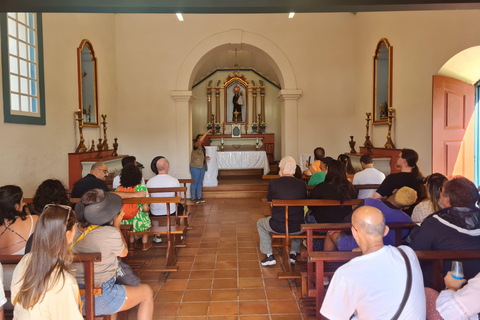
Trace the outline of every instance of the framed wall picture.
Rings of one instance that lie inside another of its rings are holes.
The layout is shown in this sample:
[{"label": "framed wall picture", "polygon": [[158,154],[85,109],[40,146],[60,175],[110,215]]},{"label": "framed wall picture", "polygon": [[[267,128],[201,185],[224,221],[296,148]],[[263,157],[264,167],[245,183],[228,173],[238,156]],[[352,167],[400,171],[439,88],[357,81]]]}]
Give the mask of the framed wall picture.
[{"label": "framed wall picture", "polygon": [[232,131],[232,137],[241,137],[241,124],[233,124],[232,127],[231,133]]}]

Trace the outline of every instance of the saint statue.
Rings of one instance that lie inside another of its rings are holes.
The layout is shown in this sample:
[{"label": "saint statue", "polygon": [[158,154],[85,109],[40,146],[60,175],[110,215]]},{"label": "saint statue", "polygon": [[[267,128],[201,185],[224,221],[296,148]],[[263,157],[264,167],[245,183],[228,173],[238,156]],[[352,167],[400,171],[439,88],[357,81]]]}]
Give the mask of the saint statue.
[{"label": "saint statue", "polygon": [[[233,104],[233,120],[234,122],[237,117],[238,119],[238,120],[242,121],[242,106],[244,103],[243,97],[243,93],[239,87],[235,85],[234,91],[234,95],[232,100]],[[235,112],[239,112],[238,113],[236,117]]]}]

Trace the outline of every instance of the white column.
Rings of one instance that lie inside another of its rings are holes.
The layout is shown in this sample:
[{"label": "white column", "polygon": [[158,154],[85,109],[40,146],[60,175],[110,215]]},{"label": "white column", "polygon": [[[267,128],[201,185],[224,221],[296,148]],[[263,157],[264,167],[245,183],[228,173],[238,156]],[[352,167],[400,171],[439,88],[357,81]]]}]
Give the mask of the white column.
[{"label": "white column", "polygon": [[298,163],[299,159],[298,148],[298,100],[302,94],[302,90],[298,89],[286,89],[280,91],[277,97],[281,104],[281,118],[282,128],[281,132],[282,134],[281,153],[282,157],[287,156],[292,156]]},{"label": "white column", "polygon": [[176,147],[177,159],[176,163],[177,167],[177,172],[175,173],[175,177],[180,178],[190,178],[189,166],[190,160],[190,151],[192,148],[192,121],[191,114],[192,102],[196,99],[193,95],[192,91],[176,91],[171,91],[171,95],[175,102],[176,106]]}]

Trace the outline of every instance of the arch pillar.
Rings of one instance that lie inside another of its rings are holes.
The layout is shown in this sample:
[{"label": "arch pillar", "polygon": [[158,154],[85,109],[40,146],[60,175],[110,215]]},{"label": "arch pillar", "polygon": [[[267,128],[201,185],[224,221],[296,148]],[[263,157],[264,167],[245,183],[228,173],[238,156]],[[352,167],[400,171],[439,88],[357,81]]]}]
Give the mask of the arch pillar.
[{"label": "arch pillar", "polygon": [[297,162],[299,162],[298,145],[298,100],[302,94],[302,90],[298,89],[285,89],[278,92],[277,98],[281,104],[282,137],[281,152],[282,157],[287,156],[291,156],[295,158]]},{"label": "arch pillar", "polygon": [[176,160],[177,169],[176,178],[189,178],[190,176],[189,168],[190,158],[190,151],[192,147],[192,136],[191,132],[192,124],[191,110],[193,102],[196,98],[191,91],[183,91],[180,90],[176,91],[171,91],[171,97],[175,100],[176,120],[176,150],[177,162]]}]

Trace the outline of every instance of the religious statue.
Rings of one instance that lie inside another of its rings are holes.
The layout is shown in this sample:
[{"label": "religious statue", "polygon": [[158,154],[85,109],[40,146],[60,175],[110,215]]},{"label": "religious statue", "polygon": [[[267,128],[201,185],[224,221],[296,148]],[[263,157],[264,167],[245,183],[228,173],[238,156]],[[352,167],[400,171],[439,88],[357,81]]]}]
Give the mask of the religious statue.
[{"label": "religious statue", "polygon": [[232,100],[233,104],[233,121],[236,122],[239,120],[242,121],[242,107],[244,104],[243,92],[241,90],[239,86],[234,86],[236,87],[232,90],[234,91],[234,95]]},{"label": "religious statue", "polygon": [[387,119],[388,117],[388,105],[386,101],[384,101],[380,106],[380,119]]}]

